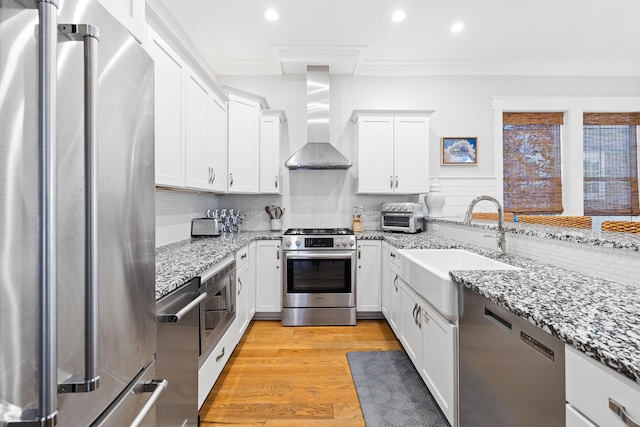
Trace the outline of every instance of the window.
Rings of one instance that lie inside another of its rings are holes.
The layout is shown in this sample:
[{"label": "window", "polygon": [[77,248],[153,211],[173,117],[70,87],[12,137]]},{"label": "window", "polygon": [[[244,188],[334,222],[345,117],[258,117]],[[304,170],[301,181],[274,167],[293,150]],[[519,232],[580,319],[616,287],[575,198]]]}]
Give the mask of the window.
[{"label": "window", "polygon": [[555,214],[562,213],[561,134],[564,113],[505,113],[503,115],[503,188],[505,212],[540,214]]},{"label": "window", "polygon": [[638,197],[638,168],[637,145],[637,131],[640,124],[640,113],[583,113],[584,188],[584,215],[640,215],[640,209]]}]

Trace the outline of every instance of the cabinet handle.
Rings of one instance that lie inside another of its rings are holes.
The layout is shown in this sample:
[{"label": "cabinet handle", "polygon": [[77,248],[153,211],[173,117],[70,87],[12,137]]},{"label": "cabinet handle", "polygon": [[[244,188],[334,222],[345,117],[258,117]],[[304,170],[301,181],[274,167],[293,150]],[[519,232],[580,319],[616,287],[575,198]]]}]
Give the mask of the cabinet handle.
[{"label": "cabinet handle", "polygon": [[416,317],[416,311],[418,306],[417,303],[414,303],[414,307],[413,310],[412,315],[414,319],[414,323],[417,324]]},{"label": "cabinet handle", "polygon": [[361,249],[359,246],[358,251],[358,259],[361,259]]},{"label": "cabinet handle", "polygon": [[275,178],[275,188],[278,188],[278,175],[276,175]]},{"label": "cabinet handle", "polygon": [[240,278],[238,276],[238,282],[240,286],[239,285],[238,294],[239,296],[241,293],[242,287],[243,289],[243,284]]},{"label": "cabinet handle", "polygon": [[624,424],[630,427],[640,427],[640,424],[631,418],[626,411],[625,407],[613,399],[609,397],[609,408],[621,419]]},{"label": "cabinet handle", "polygon": [[398,277],[399,279],[398,275],[396,275],[394,280],[393,282],[396,292],[398,292],[398,288],[397,283]]},{"label": "cabinet handle", "polygon": [[394,253],[390,253],[390,257],[395,258],[396,258],[396,254]]},{"label": "cabinet handle", "polygon": [[243,253],[245,254],[241,255],[241,259],[245,259],[247,257],[247,253]]},{"label": "cabinet handle", "polygon": [[278,245],[276,255],[276,259],[279,260],[280,258],[280,248]]},{"label": "cabinet handle", "polygon": [[233,186],[233,181],[234,183],[233,177],[233,173],[230,173],[230,183],[229,185],[230,187]]},{"label": "cabinet handle", "polygon": [[397,190],[398,186],[399,181],[397,176],[395,176],[395,187]]},{"label": "cabinet handle", "polygon": [[214,183],[216,176],[215,172],[212,167],[211,171],[212,175],[212,184]]},{"label": "cabinet handle", "polygon": [[390,176],[390,188],[393,189],[393,176]]},{"label": "cabinet handle", "polygon": [[225,351],[225,347],[223,347],[222,350],[221,354],[217,356],[216,357],[216,361],[217,363],[220,359],[224,357]]}]

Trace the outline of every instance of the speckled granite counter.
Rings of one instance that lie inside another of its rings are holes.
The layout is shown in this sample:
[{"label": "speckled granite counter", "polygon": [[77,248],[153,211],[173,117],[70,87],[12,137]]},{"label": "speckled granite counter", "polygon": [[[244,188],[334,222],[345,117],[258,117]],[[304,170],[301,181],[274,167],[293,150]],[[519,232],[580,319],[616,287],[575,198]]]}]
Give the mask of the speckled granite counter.
[{"label": "speckled granite counter", "polygon": [[[502,254],[462,243],[429,233],[407,234],[371,231],[356,234],[357,238],[363,240],[383,240],[400,249],[412,249],[429,248],[435,249],[462,248],[524,269],[520,271],[454,271],[449,274],[453,279],[555,336],[575,348],[635,381],[640,383],[640,289],[634,287],[539,263],[526,258]],[[230,239],[194,239],[159,248],[157,252],[157,298],[167,294],[198,274],[254,240],[279,239],[282,234],[267,232],[244,232]],[[548,227],[527,225],[520,229],[534,231]],[[474,226],[491,228],[492,224],[483,222]]]},{"label": "speckled granite counter", "polygon": [[[523,223],[504,222],[505,232],[516,234],[531,236],[541,237],[575,243],[623,249],[629,249],[637,252],[640,251],[640,234],[598,231],[593,231],[590,229],[584,229]],[[478,228],[497,230],[497,221],[473,220],[471,226]],[[444,219],[428,219],[430,223],[439,223],[463,225],[463,219]]]},{"label": "speckled granite counter", "polygon": [[276,232],[265,231],[263,232],[242,232],[231,237],[201,238],[186,240],[161,247],[156,250],[156,300],[168,294],[207,269],[213,266],[238,250],[255,240],[272,240],[281,238],[281,232]]}]

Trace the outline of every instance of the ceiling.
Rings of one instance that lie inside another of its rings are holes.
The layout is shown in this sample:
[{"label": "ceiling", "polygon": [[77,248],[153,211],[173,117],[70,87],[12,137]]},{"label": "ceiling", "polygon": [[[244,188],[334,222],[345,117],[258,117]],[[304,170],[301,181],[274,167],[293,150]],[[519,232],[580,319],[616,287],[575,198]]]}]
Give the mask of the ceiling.
[{"label": "ceiling", "polygon": [[[263,75],[304,73],[307,64],[330,65],[332,74],[381,75],[601,75],[640,76],[640,0],[316,0],[147,0],[147,7],[175,31],[182,42],[219,75]],[[391,22],[391,14],[396,8],[407,11],[407,19],[402,23]],[[277,9],[281,18],[275,22],[266,21],[263,13],[268,7]],[[450,29],[455,22],[464,22],[464,30],[454,34]]]}]

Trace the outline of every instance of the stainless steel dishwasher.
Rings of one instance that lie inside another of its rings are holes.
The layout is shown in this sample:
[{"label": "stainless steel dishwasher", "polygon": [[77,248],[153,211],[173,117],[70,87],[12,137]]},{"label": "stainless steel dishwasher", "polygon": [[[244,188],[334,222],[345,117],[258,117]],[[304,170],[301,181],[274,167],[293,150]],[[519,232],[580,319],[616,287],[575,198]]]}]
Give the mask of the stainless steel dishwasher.
[{"label": "stainless steel dishwasher", "polygon": [[565,426],[565,397],[564,344],[558,339],[502,308],[475,292],[464,287],[462,311],[459,322],[459,369],[460,423],[461,427],[532,426]]},{"label": "stainless steel dishwasher", "polygon": [[206,292],[200,293],[200,278],[196,277],[182,287],[157,301],[156,305],[157,315],[157,335],[156,372],[163,374],[170,384],[157,403],[156,426],[198,426],[198,394],[199,324],[200,315],[199,304],[207,298]]}]

